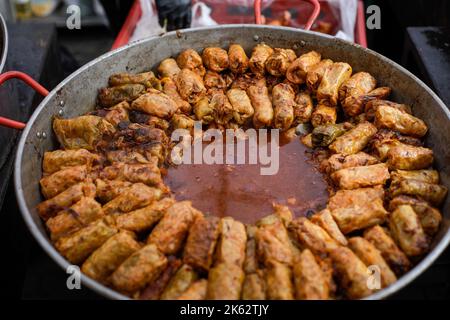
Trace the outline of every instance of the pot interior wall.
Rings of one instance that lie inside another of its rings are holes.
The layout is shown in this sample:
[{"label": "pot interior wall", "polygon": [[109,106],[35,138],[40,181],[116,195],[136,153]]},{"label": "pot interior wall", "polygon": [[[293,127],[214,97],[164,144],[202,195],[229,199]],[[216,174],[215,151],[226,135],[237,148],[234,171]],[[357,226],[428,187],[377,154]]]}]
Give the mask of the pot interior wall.
[{"label": "pot interior wall", "polygon": [[[122,72],[135,73],[155,68],[162,59],[175,56],[184,49],[193,48],[199,51],[208,46],[218,46],[226,48],[232,43],[239,43],[250,53],[253,46],[260,42],[264,42],[273,47],[293,47],[298,54],[316,49],[324,57],[349,63],[355,71],[368,71],[378,80],[379,85],[390,86],[393,90],[392,100],[411,105],[415,114],[426,122],[430,129],[426,144],[434,150],[436,161],[436,166],[440,171],[443,184],[450,188],[449,176],[450,172],[450,122],[449,113],[444,110],[445,106],[436,99],[433,93],[396,65],[385,58],[371,51],[325,35],[287,28],[275,28],[260,26],[223,26],[219,28],[192,30],[169,34],[163,37],[145,40],[106,55],[88,64],[68,78],[50,94],[37,110],[38,114],[32,118],[32,127],[25,131],[25,142],[21,159],[21,174],[19,190],[23,192],[26,205],[37,228],[46,236],[44,227],[35,210],[36,205],[42,200],[39,189],[42,156],[45,151],[55,149],[57,145],[51,127],[51,120],[62,108],[64,117],[68,118],[77,116],[93,109],[98,89],[107,85],[108,77],[112,74]],[[449,200],[447,199],[443,212],[445,216],[441,230],[435,241],[436,244],[449,229]],[[36,137],[38,132],[45,132],[48,138],[44,139]]]}]

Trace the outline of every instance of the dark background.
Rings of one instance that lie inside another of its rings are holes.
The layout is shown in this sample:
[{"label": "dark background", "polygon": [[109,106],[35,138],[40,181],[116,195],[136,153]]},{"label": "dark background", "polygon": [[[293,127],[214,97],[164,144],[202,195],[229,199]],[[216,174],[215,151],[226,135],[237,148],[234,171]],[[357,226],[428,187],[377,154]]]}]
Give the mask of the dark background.
[{"label": "dark background", "polygon": [[[450,61],[449,36],[450,2],[442,0],[392,0],[388,1],[366,0],[365,5],[377,4],[381,9],[381,30],[367,30],[368,46],[372,49],[400,63],[432,87],[449,106]],[[99,297],[88,289],[70,291],[66,289],[66,275],[41,249],[29,234],[23,222],[15,200],[13,184],[10,179],[12,162],[15,150],[1,147],[0,152],[8,160],[1,163],[0,172],[0,200],[2,230],[0,234],[1,253],[0,274],[2,274],[0,296],[7,298],[44,299],[79,299]],[[110,50],[112,44],[126,14],[126,9],[110,14],[111,28],[99,26],[82,28],[81,30],[69,30],[48,25],[32,25],[24,23],[9,26],[10,32],[10,49],[6,70],[18,69],[29,73],[50,89],[83,64]],[[450,299],[450,253],[448,249],[435,264],[410,285],[391,298],[395,299]],[[25,121],[41,99],[24,86],[18,84],[20,106],[20,120]],[[17,139],[19,133],[11,132],[11,139]],[[441,27],[423,29],[410,27],[431,27]],[[5,195],[4,202],[1,196]]]}]

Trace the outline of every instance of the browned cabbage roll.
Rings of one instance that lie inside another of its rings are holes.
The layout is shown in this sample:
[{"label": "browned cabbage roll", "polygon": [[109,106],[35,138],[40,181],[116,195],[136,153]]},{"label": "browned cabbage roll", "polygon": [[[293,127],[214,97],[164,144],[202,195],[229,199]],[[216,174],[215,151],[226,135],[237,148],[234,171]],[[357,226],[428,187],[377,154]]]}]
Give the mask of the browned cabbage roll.
[{"label": "browned cabbage roll", "polygon": [[[209,103],[209,107],[213,109],[214,119],[217,124],[226,126],[233,120],[234,116],[234,109],[227,96],[222,92],[217,92],[212,95]],[[248,106],[248,101],[244,101],[244,106]]]},{"label": "browned cabbage roll", "polygon": [[380,100],[387,99],[391,93],[392,91],[393,90],[389,87],[379,87],[374,89],[365,95],[364,99],[365,103],[367,103],[373,100]]},{"label": "browned cabbage roll", "polygon": [[332,250],[339,246],[338,242],[331,237],[323,228],[313,223],[307,219],[303,217],[294,220],[289,227],[290,231],[292,232],[296,239],[300,244],[302,248],[306,248],[310,249],[313,253],[318,254],[324,254],[328,253]]},{"label": "browned cabbage roll", "polygon": [[152,87],[159,90],[161,88],[159,80],[152,71],[148,72],[141,73],[135,74],[123,73],[115,74],[109,77],[109,84],[111,87],[123,85],[128,84],[139,84],[144,85],[147,89]]},{"label": "browned cabbage roll", "polygon": [[221,72],[229,67],[229,60],[227,52],[223,49],[218,47],[208,47],[203,50],[202,54],[202,58],[203,62],[207,69],[216,72]]},{"label": "browned cabbage roll", "polygon": [[98,102],[100,106],[105,107],[110,107],[115,105],[123,101],[131,102],[137,98],[145,92],[145,86],[141,84],[125,84],[117,86],[108,88],[103,88],[99,90],[98,98]]},{"label": "browned cabbage roll", "polygon": [[426,125],[422,120],[411,115],[396,108],[386,105],[381,105],[376,109],[375,116],[375,123],[377,127],[381,128],[385,128],[394,130],[406,135],[409,135],[418,137],[422,137],[426,134],[428,129]]},{"label": "browned cabbage roll", "polygon": [[384,209],[383,205],[384,189],[377,187],[373,188],[364,188],[349,190],[338,190],[329,200],[328,207],[340,229],[345,234],[357,230],[372,226],[381,223],[386,219],[388,212]]},{"label": "browned cabbage roll", "polygon": [[155,244],[159,250],[165,254],[175,254],[180,250],[182,245],[195,218],[201,216],[202,213],[193,208],[190,201],[182,201],[176,203],[169,207],[163,217],[150,234],[146,242]]},{"label": "browned cabbage roll", "polygon": [[116,127],[121,123],[124,122],[129,122],[129,115],[128,111],[130,108],[129,102],[123,101],[108,109],[101,109],[93,112],[94,115],[100,115],[104,117],[104,119]]},{"label": "browned cabbage roll", "polygon": [[49,218],[46,223],[46,225],[50,233],[53,242],[61,237],[68,235],[80,229],[94,221],[100,218],[104,215],[100,204],[92,198],[86,197],[82,197],[80,200],[69,208],[60,212],[54,217]]},{"label": "browned cabbage roll", "polygon": [[273,52],[267,59],[265,63],[266,71],[273,76],[280,77],[285,75],[288,68],[291,64],[296,58],[295,52],[291,49],[275,48]]},{"label": "browned cabbage roll", "polygon": [[176,299],[188,289],[191,285],[197,281],[198,275],[191,266],[184,264],[178,270],[173,277],[172,277],[161,295],[161,300],[172,300]]},{"label": "browned cabbage roll", "polygon": [[369,274],[366,266],[348,247],[340,247],[333,250],[330,254],[334,264],[338,280],[342,288],[345,289],[345,295],[351,299],[360,299],[372,294],[372,290],[367,285]]},{"label": "browned cabbage roll", "polygon": [[347,245],[347,240],[340,230],[331,213],[327,208],[315,214],[311,217],[311,222],[321,227],[335,240],[342,245]]},{"label": "browned cabbage roll", "polygon": [[391,179],[392,183],[396,183],[401,181],[404,180],[417,180],[433,184],[438,184],[439,182],[439,172],[436,170],[413,170],[409,171],[403,170],[396,170],[391,173]]},{"label": "browned cabbage roll", "polygon": [[214,121],[214,117],[215,109],[209,102],[209,99],[206,97],[204,97],[198,101],[193,107],[193,111],[197,119],[198,120],[205,124],[208,124]]},{"label": "browned cabbage roll", "polygon": [[258,228],[254,225],[246,225],[247,241],[245,251],[245,257],[244,264],[243,268],[246,274],[256,273],[259,268],[259,263],[257,254],[255,234]]},{"label": "browned cabbage roll", "polygon": [[164,290],[167,286],[169,282],[175,274],[179,269],[182,264],[181,260],[173,256],[168,256],[168,262],[166,268],[162,272],[157,279],[150,283],[143,289],[139,293],[138,299],[143,300],[159,300]]},{"label": "browned cabbage roll", "polygon": [[172,117],[171,122],[171,128],[175,130],[180,129],[193,130],[193,129],[195,125],[195,120],[191,118],[191,117],[184,114],[176,114]]},{"label": "browned cabbage roll", "polygon": [[223,90],[227,88],[227,84],[226,84],[225,80],[220,73],[209,70],[207,70],[203,80],[205,86],[208,91],[208,93],[212,92],[214,90]]},{"label": "browned cabbage roll", "polygon": [[441,205],[444,200],[446,196],[448,191],[446,187],[441,185],[433,184],[418,180],[403,180],[396,183],[391,184],[389,191],[391,196],[393,197],[404,194],[405,195],[416,196],[424,200],[429,202],[433,205],[437,207]]},{"label": "browned cabbage roll", "polygon": [[384,185],[390,177],[389,171],[387,166],[384,162],[379,164],[377,164],[366,166],[361,166],[343,169],[337,171],[331,174],[331,177],[335,184],[341,189],[354,189],[379,185]]},{"label": "browned cabbage roll", "polygon": [[162,182],[161,173],[156,161],[151,161],[153,162],[143,164],[139,163],[134,164],[132,163],[115,163],[110,166],[105,167],[100,174],[99,178],[103,179],[112,180],[122,180],[131,182],[136,183],[142,183],[153,186],[159,186]]},{"label": "browned cabbage roll", "polygon": [[105,282],[108,276],[112,274],[130,255],[140,249],[140,245],[136,240],[134,234],[126,231],[122,231],[109,238],[100,248],[99,248],[84,262],[81,269],[84,274],[95,280]]},{"label": "browned cabbage roll", "polygon": [[201,77],[192,71],[188,69],[182,69],[178,74],[176,78],[176,83],[179,93],[182,98],[190,103],[194,104],[204,97],[206,90]]},{"label": "browned cabbage roll", "polygon": [[327,300],[329,297],[329,286],[326,277],[311,251],[307,249],[304,249],[294,264],[293,271],[295,287],[295,295],[297,300]]},{"label": "browned cabbage roll", "polygon": [[325,72],[333,63],[333,61],[329,59],[324,59],[314,65],[309,67],[306,76],[306,84],[309,90],[314,93],[316,92],[321,82],[322,78],[325,73]]},{"label": "browned cabbage roll", "polygon": [[250,100],[247,94],[244,90],[238,89],[229,89],[226,94],[229,101],[232,106],[233,110],[233,118],[236,123],[240,125],[244,124],[249,118],[253,116],[254,110]]},{"label": "browned cabbage roll", "polygon": [[95,197],[96,189],[95,185],[90,182],[82,182],[72,186],[51,199],[44,201],[37,205],[37,210],[40,217],[45,221],[49,218],[53,216],[60,211],[65,209],[71,206],[80,200],[84,197]]},{"label": "browned cabbage roll", "polygon": [[119,195],[132,185],[132,183],[127,181],[115,180],[108,180],[96,179],[95,182],[96,188],[96,192],[95,196],[100,202],[105,203],[110,201]]},{"label": "browned cabbage roll", "polygon": [[327,160],[321,163],[321,167],[326,173],[330,174],[338,170],[355,167],[362,166],[377,164],[378,160],[374,157],[364,152],[359,152],[350,155],[336,154],[331,155]]},{"label": "browned cabbage roll", "polygon": [[432,150],[427,148],[414,146],[409,145],[401,143],[397,143],[388,149],[387,156],[387,163],[391,169],[410,170],[417,170],[424,169],[432,165],[434,158]]},{"label": "browned cabbage roll", "polygon": [[230,70],[234,73],[236,73],[240,74],[245,73],[248,68],[249,64],[249,60],[244,50],[241,45],[237,44],[231,44],[228,50],[229,66]]},{"label": "browned cabbage roll", "polygon": [[389,224],[390,230],[392,235],[406,255],[411,256],[418,256],[424,254],[429,248],[428,240],[417,215],[410,205],[400,205],[390,214]]},{"label": "browned cabbage roll", "polygon": [[208,282],[206,279],[200,279],[190,285],[187,290],[177,297],[177,300],[203,300],[206,298]]},{"label": "browned cabbage roll", "polygon": [[275,261],[269,261],[268,266],[265,271],[265,275],[266,289],[267,299],[272,300],[294,300],[294,289],[292,275],[292,271],[290,267],[282,263]]},{"label": "browned cabbage roll", "polygon": [[389,210],[394,211],[398,206],[403,205],[410,205],[418,216],[423,229],[429,235],[434,235],[439,229],[440,224],[442,220],[442,216],[440,212],[435,208],[431,206],[425,201],[421,200],[408,196],[404,195],[400,195],[392,199],[389,204]]},{"label": "browned cabbage roll", "polygon": [[257,253],[261,262],[266,265],[271,261],[277,261],[288,265],[292,265],[293,259],[293,252],[292,247],[287,230],[281,220],[278,218],[271,219],[271,215],[263,219],[255,233]]},{"label": "browned cabbage roll", "polygon": [[241,298],[244,300],[266,300],[266,294],[264,274],[262,270],[258,270],[258,272],[247,274],[244,281],[242,289],[242,294]]},{"label": "browned cabbage roll", "polygon": [[404,274],[411,268],[411,264],[407,257],[398,247],[394,241],[382,227],[378,225],[376,225],[364,231],[364,238],[374,245],[379,251],[384,259],[397,276]]},{"label": "browned cabbage roll", "polygon": [[334,276],[334,272],[333,263],[330,257],[328,256],[315,256],[317,262],[321,268],[323,274],[325,279],[327,282],[329,289],[330,298],[332,299],[335,298],[337,287],[336,283],[333,277]]},{"label": "browned cabbage roll", "polygon": [[148,92],[142,95],[131,103],[131,109],[143,112],[150,115],[156,116],[162,118],[169,118],[178,110],[178,106],[176,102],[168,95],[164,93],[154,89],[150,89]]},{"label": "browned cabbage roll", "polygon": [[290,128],[294,120],[294,116],[295,94],[293,88],[288,84],[281,83],[272,88],[272,102],[274,109],[274,113],[273,126],[278,129],[286,130]]},{"label": "browned cabbage roll", "polygon": [[106,158],[111,164],[120,163],[122,162],[126,164],[146,164],[151,163],[144,155],[136,151],[120,150],[110,150],[106,151]]},{"label": "browned cabbage roll", "polygon": [[220,263],[215,266],[211,268],[208,274],[208,282],[206,299],[221,300],[236,300],[240,299],[242,287],[244,279],[244,273],[241,267],[240,267],[235,264]]},{"label": "browned cabbage roll", "polygon": [[158,67],[157,70],[161,78],[163,78],[167,77],[171,79],[174,79],[181,70],[177,63],[175,59],[171,58],[167,58],[162,61],[161,62]]},{"label": "browned cabbage roll", "polygon": [[368,122],[362,122],[355,127],[336,139],[329,147],[333,151],[336,153],[347,155],[356,153],[364,149],[370,140],[377,131],[377,128],[372,124]]},{"label": "browned cabbage roll", "polygon": [[157,223],[158,223],[165,213],[168,208],[174,204],[175,200],[171,198],[164,198],[149,205],[140,209],[118,215],[116,218],[116,224],[118,228],[135,232],[139,233],[150,229]]},{"label": "browned cabbage roll", "polygon": [[323,76],[320,84],[317,90],[317,98],[319,103],[331,106],[336,106],[338,101],[339,95],[339,88],[346,80],[350,78],[352,72],[352,68],[349,64],[341,62],[335,62],[328,68],[326,70]]},{"label": "browned cabbage roll", "polygon": [[374,99],[367,102],[364,107],[364,111],[366,115],[370,121],[374,120],[376,111],[377,111],[378,107],[383,106],[389,106],[397,109],[406,113],[411,114],[412,112],[411,107],[408,105],[396,103],[388,100],[376,99]]},{"label": "browned cabbage roll", "polygon": [[98,248],[112,236],[117,233],[117,230],[113,223],[112,217],[106,217],[90,224],[86,227],[66,237],[59,238],[55,245],[58,251],[70,262],[74,264],[80,264],[94,251]]},{"label": "browned cabbage roll", "polygon": [[353,237],[349,239],[349,247],[358,257],[362,262],[368,266],[377,266],[380,271],[381,284],[381,288],[384,288],[395,282],[397,279],[395,275],[381,255],[381,253],[375,246],[365,239],[361,237]]},{"label": "browned cabbage roll", "polygon": [[250,86],[267,86],[266,77],[259,76],[249,73],[244,73],[246,74],[242,74],[236,75],[236,77],[231,84],[231,88],[238,88],[243,90],[247,90]]},{"label": "browned cabbage roll", "polygon": [[183,113],[190,113],[192,108],[190,104],[187,101],[183,100],[178,92],[177,87],[175,81],[171,78],[166,77],[161,80],[162,87],[162,91],[170,98],[174,101],[177,106],[177,111],[179,111]]},{"label": "browned cabbage roll", "polygon": [[312,116],[313,110],[313,102],[311,96],[308,91],[302,91],[297,94],[296,95],[295,99],[294,112],[294,122],[293,120],[294,125],[296,125],[302,123],[306,123],[310,121]]},{"label": "browned cabbage roll", "polygon": [[167,258],[160,252],[154,244],[149,244],[135,252],[130,256],[115,270],[111,276],[111,281],[114,287],[120,291],[131,293],[143,288],[148,284],[156,280],[166,267],[168,262]]},{"label": "browned cabbage roll", "polygon": [[262,127],[269,126],[271,125],[274,113],[271,100],[266,85],[252,85],[248,87],[247,92],[254,110],[253,125],[258,129]]},{"label": "browned cabbage roll", "polygon": [[303,84],[306,80],[307,74],[314,66],[320,62],[322,56],[318,52],[314,51],[309,52],[304,54],[299,57],[292,62],[289,66],[286,73],[286,78],[291,82],[297,84]]},{"label": "browned cabbage roll", "polygon": [[274,211],[274,215],[279,218],[287,229],[289,225],[292,221],[294,216],[293,213],[288,206],[275,203],[271,203]]},{"label": "browned cabbage roll", "polygon": [[161,190],[153,188],[141,183],[135,183],[121,193],[116,197],[107,203],[103,206],[103,210],[106,215],[113,214],[119,214],[129,212],[148,205],[154,201],[159,199],[162,194]]},{"label": "browned cabbage roll", "polygon": [[337,110],[335,107],[331,107],[323,104],[318,104],[314,110],[313,111],[311,117],[311,124],[315,127],[316,127],[328,124],[332,124],[336,123],[337,115]]},{"label": "browned cabbage roll", "polygon": [[[395,147],[402,147],[398,149],[397,148],[397,152],[404,148],[402,146],[415,146],[417,147],[422,145],[422,142],[416,138],[404,136],[399,135],[392,131],[385,132],[385,129],[380,129],[373,137],[370,143],[370,148],[376,157],[381,161],[385,161],[387,157],[389,151]],[[395,169],[394,167],[390,169]]]},{"label": "browned cabbage roll", "polygon": [[203,62],[201,57],[200,56],[195,50],[191,49],[187,49],[179,54],[176,60],[177,63],[180,69],[184,69],[185,68],[190,70],[194,72],[201,77],[203,77],[205,73],[205,67],[203,66]]},{"label": "browned cabbage roll", "polygon": [[258,44],[252,49],[252,54],[249,61],[249,66],[251,71],[255,74],[261,76],[263,76],[265,72],[265,67],[266,61],[272,54],[274,50],[270,47],[265,44]]},{"label": "browned cabbage roll", "polygon": [[91,151],[95,149],[96,144],[102,139],[103,135],[108,135],[114,133],[115,129],[112,124],[100,117],[91,115],[87,115],[69,119],[54,119],[53,124],[53,129],[60,144],[66,149],[76,149],[83,148]]},{"label": "browned cabbage roll", "polygon": [[247,238],[245,227],[241,222],[237,221],[230,217],[226,217],[221,219],[221,231],[219,240],[217,244],[217,248],[215,254],[215,259],[216,263],[224,263],[228,265],[232,265],[233,264],[242,268],[245,258],[245,250]]},{"label": "browned cabbage roll", "polygon": [[41,191],[46,199],[52,198],[58,194],[65,190],[71,186],[83,181],[87,179],[88,173],[88,168],[84,165],[79,166],[75,166],[66,168],[56,172],[44,177],[40,181]]},{"label": "browned cabbage roll", "polygon": [[340,86],[339,91],[339,96],[342,107],[346,115],[352,117],[358,115],[363,112],[364,106],[364,98],[366,94],[373,90],[376,86],[376,81],[373,76],[366,72],[358,72],[353,75]]},{"label": "browned cabbage roll", "polygon": [[44,153],[43,162],[43,173],[50,174],[59,171],[64,168],[83,165],[90,166],[101,158],[97,155],[92,153],[85,149],[77,149],[75,150],[62,150],[48,151]]},{"label": "browned cabbage roll", "polygon": [[183,257],[183,262],[201,270],[208,271],[213,261],[213,254],[220,231],[220,219],[216,217],[212,216],[206,218],[201,216],[196,219],[190,229],[189,232],[184,250]]},{"label": "browned cabbage roll", "polygon": [[[114,138],[106,147],[110,150],[125,149],[132,148],[133,151],[137,151],[143,154],[149,149],[149,145],[162,144],[168,144],[169,140],[165,132],[161,129],[144,124],[136,123],[132,123],[123,128],[119,131]],[[146,156],[149,160],[153,160],[152,157]]]}]

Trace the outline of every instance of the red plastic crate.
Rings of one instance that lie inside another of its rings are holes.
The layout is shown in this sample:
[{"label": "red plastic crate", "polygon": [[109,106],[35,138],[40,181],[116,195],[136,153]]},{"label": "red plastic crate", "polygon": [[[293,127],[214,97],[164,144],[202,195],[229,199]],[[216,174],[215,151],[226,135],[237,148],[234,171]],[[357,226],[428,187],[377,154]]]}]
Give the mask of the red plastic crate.
[{"label": "red plastic crate", "polygon": [[[303,28],[309,16],[313,13],[314,7],[309,3],[305,1],[300,1],[293,8],[292,1],[285,1],[279,0],[273,2],[269,7],[264,9],[262,13],[268,23],[274,20],[280,19],[287,10],[291,13],[292,18],[290,22],[289,26]],[[250,24],[255,23],[254,11],[253,7],[245,7],[231,6],[222,2],[213,0],[202,1],[212,8],[211,17],[220,24],[227,24],[246,23]],[[131,9],[127,18],[112,47],[112,49],[118,48],[128,43],[140,18],[142,13],[139,2],[140,1],[136,0]],[[324,26],[330,29],[329,32],[333,34],[339,29],[339,22],[326,1],[320,1],[320,13],[316,23],[315,22],[310,30],[317,30]],[[358,4],[355,31],[355,42],[367,48],[364,7],[362,0],[358,0]]]}]

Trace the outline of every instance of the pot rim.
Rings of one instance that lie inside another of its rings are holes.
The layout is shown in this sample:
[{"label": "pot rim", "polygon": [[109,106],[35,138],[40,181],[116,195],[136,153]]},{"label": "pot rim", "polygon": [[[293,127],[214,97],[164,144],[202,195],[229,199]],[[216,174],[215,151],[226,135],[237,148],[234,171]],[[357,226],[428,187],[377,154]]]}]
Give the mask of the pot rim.
[{"label": "pot rim", "polygon": [[3,71],[8,53],[8,33],[6,23],[1,13],[0,14],[0,30],[3,41],[2,42],[2,46],[0,54],[0,73],[4,72]]},{"label": "pot rim", "polygon": [[[364,51],[365,54],[372,55],[397,69],[418,83],[439,105],[446,115],[448,123],[450,123],[450,112],[440,98],[424,83],[414,75],[403,67],[395,62],[370,49],[365,48],[359,45],[328,35],[312,31],[307,31],[289,27],[259,25],[238,24],[224,25],[210,27],[201,27],[169,32],[163,35],[146,38],[133,42],[115,50],[102,55],[83,66],[70,75],[59,84],[48,94],[34,111],[23,132],[19,142],[14,166],[15,170],[14,175],[14,180],[17,200],[24,220],[29,230],[40,245],[55,262],[66,271],[70,264],[53,246],[47,237],[43,235],[34,222],[31,213],[26,204],[21,181],[22,170],[21,166],[23,150],[30,131],[37,117],[54,95],[71,80],[95,64],[116,54],[131,47],[138,46],[149,41],[152,41],[175,35],[194,33],[201,30],[205,31],[226,30],[249,28],[255,29],[255,31],[262,30],[277,30],[302,34],[311,34],[315,36],[337,42],[345,46],[350,46],[355,49]],[[439,256],[446,248],[450,242],[450,228],[442,238],[434,247],[417,265],[391,285],[365,298],[369,300],[383,299],[398,291],[410,283],[427,269]],[[97,293],[105,297],[113,299],[128,299],[130,298],[117,292],[88,277],[81,273],[81,282]]]}]

